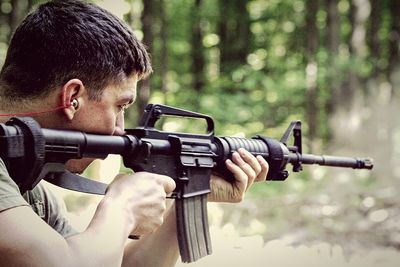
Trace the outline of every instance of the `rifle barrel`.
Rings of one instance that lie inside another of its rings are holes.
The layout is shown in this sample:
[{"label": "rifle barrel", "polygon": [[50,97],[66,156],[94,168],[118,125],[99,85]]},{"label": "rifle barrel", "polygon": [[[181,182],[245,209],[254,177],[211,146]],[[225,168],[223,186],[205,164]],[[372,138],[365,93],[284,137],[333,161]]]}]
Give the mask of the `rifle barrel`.
[{"label": "rifle barrel", "polygon": [[372,159],[368,158],[346,157],[333,156],[325,155],[301,154],[291,153],[289,156],[289,162],[297,162],[299,161],[303,164],[316,164],[325,166],[340,167],[345,167],[357,169],[373,169],[373,163]]}]

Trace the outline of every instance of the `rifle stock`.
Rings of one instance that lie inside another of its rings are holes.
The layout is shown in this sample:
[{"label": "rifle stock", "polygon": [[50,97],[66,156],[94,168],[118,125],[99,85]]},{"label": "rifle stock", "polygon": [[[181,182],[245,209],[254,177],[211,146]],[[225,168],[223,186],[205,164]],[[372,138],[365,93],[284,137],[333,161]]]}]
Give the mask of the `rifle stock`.
[{"label": "rifle stock", "polygon": [[[145,171],[167,175],[174,179],[177,185],[172,197],[176,199],[177,231],[182,262],[192,262],[212,253],[211,242],[208,228],[207,209],[207,196],[210,191],[210,176],[213,171],[229,180],[233,179],[232,175],[226,168],[224,162],[239,148],[244,148],[254,155],[261,155],[266,159],[270,167],[267,180],[285,180],[288,176],[287,165],[292,164],[294,173],[302,170],[302,164],[313,164],[360,169],[373,169],[372,159],[302,154],[301,127],[300,121],[293,121],[284,134],[280,141],[268,137],[258,136],[252,138],[218,137],[214,136],[214,122],[210,116],[166,106],[149,104],[146,108],[139,126],[134,129],[128,129],[125,136],[110,136],[63,130],[43,129],[31,118],[13,118],[4,124],[0,124],[0,155],[7,167],[11,176],[19,187],[22,193],[33,188],[42,179],[72,190],[90,193],[104,194],[106,185],[79,176],[68,172],[64,165],[67,160],[86,157],[103,158],[110,154],[118,154],[122,156],[125,166],[136,172]],[[160,131],[155,128],[155,123],[163,116],[189,117],[205,120],[208,131],[204,134],[196,134]],[[294,145],[288,145],[288,140],[293,135]]]}]

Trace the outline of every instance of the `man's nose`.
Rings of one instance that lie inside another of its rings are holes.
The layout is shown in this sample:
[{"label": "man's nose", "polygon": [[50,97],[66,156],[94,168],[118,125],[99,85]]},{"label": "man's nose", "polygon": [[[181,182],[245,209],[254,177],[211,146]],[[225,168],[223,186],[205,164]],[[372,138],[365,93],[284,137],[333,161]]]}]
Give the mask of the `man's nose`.
[{"label": "man's nose", "polygon": [[124,117],[124,111],[120,111],[122,112],[119,112],[116,119],[116,123],[115,128],[114,135],[121,135],[125,134]]}]

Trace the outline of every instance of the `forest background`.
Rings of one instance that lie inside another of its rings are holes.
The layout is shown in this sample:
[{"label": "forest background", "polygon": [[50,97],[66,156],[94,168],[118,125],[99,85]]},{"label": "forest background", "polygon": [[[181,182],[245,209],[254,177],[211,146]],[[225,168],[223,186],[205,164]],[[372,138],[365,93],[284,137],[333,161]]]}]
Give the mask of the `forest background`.
[{"label": "forest background", "polygon": [[[340,254],[352,256],[356,251],[383,249],[397,252],[400,248],[400,122],[399,115],[400,81],[400,1],[395,0],[150,0],[92,1],[124,19],[147,46],[152,58],[154,73],[146,80],[140,82],[136,105],[127,113],[126,124],[134,128],[146,103],[161,103],[211,115],[215,119],[217,135],[240,135],[249,137],[260,134],[279,139],[291,121],[299,119],[303,122],[303,152],[347,156],[370,156],[376,161],[372,172],[305,166],[303,173],[292,173],[285,182],[258,183],[250,190],[245,201],[238,205],[210,205],[210,221],[215,239],[229,237],[247,237],[248,246],[266,247],[274,241],[284,240],[282,244],[294,247],[305,245],[326,244],[332,254],[332,248],[340,249]],[[3,62],[11,34],[26,14],[37,5],[46,1],[30,0],[0,0],[0,62]],[[87,207],[94,201],[91,197],[63,192],[70,212],[82,218],[82,204]],[[86,175],[100,179],[109,178],[110,165],[95,162]],[[265,264],[272,255],[266,251],[257,259]],[[118,168],[120,161],[112,158],[109,162]]]}]

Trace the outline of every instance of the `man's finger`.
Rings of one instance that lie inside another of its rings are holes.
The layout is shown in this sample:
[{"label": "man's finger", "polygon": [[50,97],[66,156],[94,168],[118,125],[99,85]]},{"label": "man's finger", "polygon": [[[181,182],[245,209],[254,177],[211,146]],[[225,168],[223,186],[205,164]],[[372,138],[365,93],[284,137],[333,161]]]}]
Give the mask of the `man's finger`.
[{"label": "man's finger", "polygon": [[269,165],[268,162],[261,156],[259,155],[256,157],[261,167],[261,172],[260,172],[255,180],[257,182],[265,181],[266,180],[269,169]]},{"label": "man's finger", "polygon": [[250,152],[245,149],[241,148],[239,148],[238,151],[243,160],[248,164],[249,164],[253,171],[254,171],[257,177],[259,173],[260,173],[262,169],[261,166],[255,156],[253,156]]},{"label": "man's finger", "polygon": [[232,156],[232,159],[235,164],[241,169],[248,178],[248,183],[251,184],[254,180],[256,178],[257,174],[251,165],[244,160],[242,156],[238,152],[234,152]]},{"label": "man's finger", "polygon": [[162,184],[164,185],[164,189],[167,194],[168,194],[172,193],[176,186],[176,185],[175,181],[171,178],[167,176],[162,175],[161,178],[162,176]]}]

